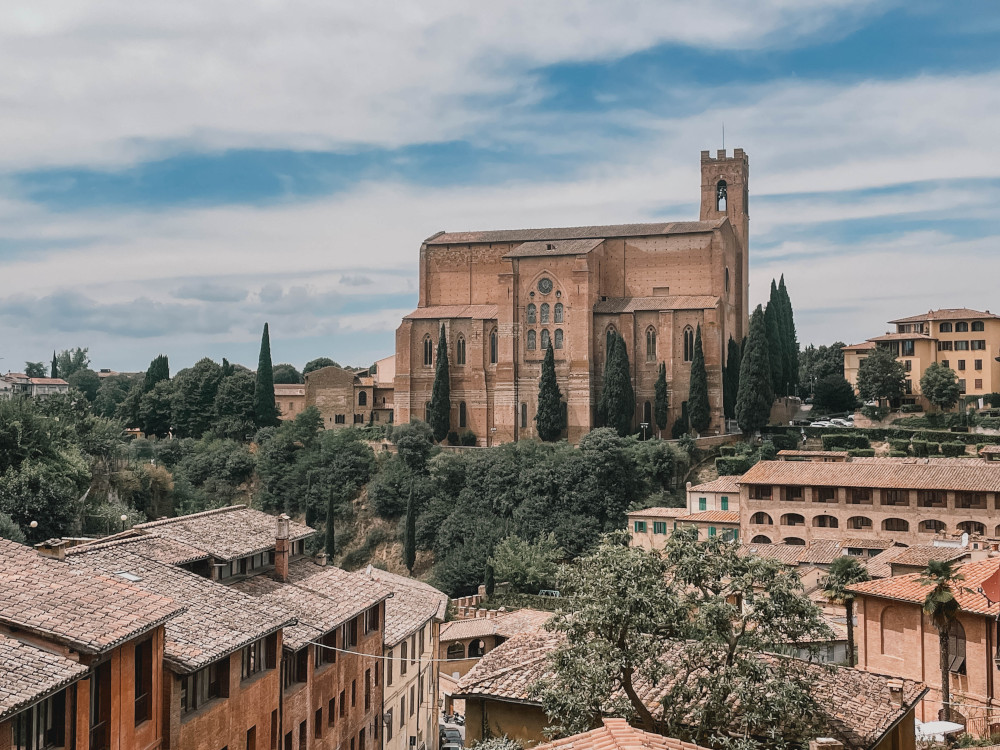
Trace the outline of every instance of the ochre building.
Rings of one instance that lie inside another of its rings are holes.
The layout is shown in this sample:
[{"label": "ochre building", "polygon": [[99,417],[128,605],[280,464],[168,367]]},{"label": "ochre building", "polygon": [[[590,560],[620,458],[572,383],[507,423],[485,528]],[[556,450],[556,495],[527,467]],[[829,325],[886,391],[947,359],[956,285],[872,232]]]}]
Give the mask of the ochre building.
[{"label": "ochre building", "polygon": [[748,158],[741,148],[732,155],[701,153],[701,205],[699,221],[562,228],[438,233],[421,244],[419,307],[404,318],[396,333],[395,421],[426,418],[434,379],[439,330],[444,327],[448,348],[453,431],[472,430],[481,446],[536,436],[534,420],[542,360],[550,343],[554,351],[557,377],[566,408],[569,440],[575,442],[595,426],[609,331],[619,332],[625,339],[636,397],[635,430],[645,421],[653,432],[654,386],[660,362],[665,363],[670,394],[669,425],[678,418],[687,397],[696,328],[701,325],[712,412],[711,434],[723,428],[721,374],[728,339],[741,340],[748,324]]}]

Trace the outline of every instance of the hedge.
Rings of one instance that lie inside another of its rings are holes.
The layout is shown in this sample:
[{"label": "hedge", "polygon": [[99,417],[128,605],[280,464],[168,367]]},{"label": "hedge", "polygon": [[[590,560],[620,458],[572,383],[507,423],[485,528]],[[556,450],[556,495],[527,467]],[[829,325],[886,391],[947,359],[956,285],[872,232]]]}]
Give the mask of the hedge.
[{"label": "hedge", "polygon": [[849,449],[848,452],[849,457],[875,457],[875,450],[870,448],[865,449]]},{"label": "hedge", "polygon": [[940,454],[941,443],[935,442],[927,442],[927,454],[930,456],[935,456]]},{"label": "hedge", "polygon": [[[870,440],[879,441],[887,441],[894,438],[899,439],[916,439],[930,440],[938,442],[949,441],[956,441],[971,445],[980,443],[994,445],[1000,445],[1000,435],[991,435],[972,433],[954,433],[949,431],[921,430],[883,427],[879,428],[852,428],[851,434],[866,435]],[[797,427],[793,428],[775,426],[762,429],[762,433],[773,436],[777,434],[799,434],[799,430],[804,429],[808,437],[822,438],[828,435],[841,433],[831,433],[828,428]]]},{"label": "hedge", "polygon": [[799,448],[800,442],[800,437],[785,433],[777,433],[769,436],[772,443],[777,450],[795,450]]},{"label": "hedge", "polygon": [[742,475],[749,471],[751,467],[751,462],[749,458],[745,456],[726,456],[716,458],[715,461],[716,470],[719,476],[730,475]]},{"label": "hedge", "polygon": [[890,451],[888,455],[890,457],[903,458],[908,456],[908,453],[904,451]]},{"label": "hedge", "polygon": [[943,455],[950,457],[957,457],[965,455],[966,451],[966,447],[964,443],[954,441],[941,444],[941,451]]},{"label": "hedge", "polygon": [[839,450],[855,448],[858,449],[865,449],[870,448],[870,440],[865,434],[843,433],[835,434],[823,435],[822,440],[823,449],[828,451],[831,450]]},{"label": "hedge", "polygon": [[723,445],[719,447],[719,452],[721,456],[726,457],[731,457],[737,455],[737,450],[736,446],[732,445]]},{"label": "hedge", "polygon": [[892,451],[901,452],[906,455],[909,449],[910,440],[906,439],[890,439],[889,444]]},{"label": "hedge", "polygon": [[926,457],[928,454],[928,450],[927,441],[915,439],[911,441],[914,455],[918,457]]}]

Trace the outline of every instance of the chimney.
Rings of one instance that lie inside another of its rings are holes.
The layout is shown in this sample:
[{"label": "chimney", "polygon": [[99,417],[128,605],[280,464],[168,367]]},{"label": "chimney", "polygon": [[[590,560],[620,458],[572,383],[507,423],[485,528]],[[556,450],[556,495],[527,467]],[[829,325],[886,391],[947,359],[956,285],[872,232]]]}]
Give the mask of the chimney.
[{"label": "chimney", "polygon": [[822,737],[809,741],[809,750],[844,750],[844,745],[839,741],[833,738],[825,737]]},{"label": "chimney", "polygon": [[36,552],[41,556],[58,560],[65,560],[66,548],[70,545],[67,541],[60,539],[50,539],[35,545]]},{"label": "chimney", "polygon": [[903,690],[903,682],[899,679],[894,678],[887,681],[892,702],[901,707],[904,707]]},{"label": "chimney", "polygon": [[289,525],[290,517],[283,514],[277,518],[275,556],[275,572],[277,577],[283,582],[288,582],[289,566],[290,545],[289,538],[290,534]]}]

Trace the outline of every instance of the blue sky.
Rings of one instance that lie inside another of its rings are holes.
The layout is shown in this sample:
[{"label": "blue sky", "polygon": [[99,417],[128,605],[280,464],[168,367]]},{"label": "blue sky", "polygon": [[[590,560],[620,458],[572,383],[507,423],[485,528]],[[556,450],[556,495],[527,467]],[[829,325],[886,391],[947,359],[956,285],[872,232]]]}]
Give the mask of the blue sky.
[{"label": "blue sky", "polygon": [[887,320],[932,308],[964,305],[1000,311],[995,279],[999,277],[1000,123],[1000,6],[990,0],[963,3],[848,0],[758,0],[753,3],[650,0],[463,3],[435,0],[408,6],[383,0],[350,4],[303,0],[286,3],[34,0],[0,7],[0,102],[0,371],[21,369],[25,360],[48,360],[53,349],[87,345],[95,366],[134,371],[165,352],[176,370],[206,355],[255,365],[261,325],[269,320],[274,359],[301,365],[318,355],[364,365],[392,351],[398,319],[416,305],[416,263],[421,240],[439,230],[614,223],[697,217],[698,151],[722,147],[744,147],[751,162],[751,300],[764,301],[771,277],[786,275],[802,343],[859,340],[885,331]]}]

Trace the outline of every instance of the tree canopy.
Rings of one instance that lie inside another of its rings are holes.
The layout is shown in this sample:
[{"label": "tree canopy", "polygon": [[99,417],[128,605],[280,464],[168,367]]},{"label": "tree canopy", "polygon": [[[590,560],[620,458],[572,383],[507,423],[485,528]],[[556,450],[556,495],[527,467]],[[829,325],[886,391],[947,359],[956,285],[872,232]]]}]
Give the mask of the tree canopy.
[{"label": "tree canopy", "polygon": [[631,434],[635,408],[635,397],[630,375],[629,363],[626,345],[621,335],[617,333],[611,333],[608,338],[608,351],[604,374],[604,381],[598,405],[599,413],[602,417],[604,425],[613,428],[622,436]]},{"label": "tree canopy", "polygon": [[293,365],[286,363],[281,363],[273,366],[273,380],[275,384],[300,384],[304,382],[303,376]]},{"label": "tree canopy", "polygon": [[958,375],[948,367],[938,362],[934,362],[927,367],[920,379],[920,385],[921,393],[935,406],[942,410],[953,408],[959,401],[961,393]]},{"label": "tree canopy", "polygon": [[699,323],[696,330],[693,357],[690,374],[690,386],[688,404],[690,423],[694,430],[701,434],[711,425],[711,415],[708,391],[707,374],[702,342],[701,328]]},{"label": "tree canopy", "polygon": [[436,355],[435,372],[429,411],[429,421],[435,440],[439,442],[445,439],[450,429],[451,417],[450,378],[447,343],[445,327],[441,325]]},{"label": "tree canopy", "polygon": [[846,379],[840,374],[831,374],[820,379],[815,385],[814,409],[821,412],[825,411],[832,412],[853,411],[857,404],[857,400],[854,389]]},{"label": "tree canopy", "polygon": [[488,567],[492,567],[494,575],[507,582],[518,592],[536,594],[542,589],[555,587],[558,564],[566,556],[552,532],[546,534],[542,534],[533,541],[528,541],[515,535],[508,536],[498,543],[488,561]]},{"label": "tree canopy", "polygon": [[828,346],[824,345],[816,346],[811,344],[803,349],[799,355],[799,367],[798,371],[799,393],[803,395],[813,395],[813,387],[820,379],[832,375],[844,375],[844,360],[843,347],[847,345],[839,340]]},{"label": "tree canopy", "polygon": [[906,374],[904,365],[895,357],[889,349],[877,345],[859,364],[857,380],[857,389],[862,398],[866,400],[892,400],[902,396]]},{"label": "tree canopy", "polygon": [[736,404],[739,388],[741,357],[740,344],[730,337],[727,344],[727,356],[725,365],[723,369],[723,396],[724,414],[727,419],[735,419]]},{"label": "tree canopy", "polygon": [[309,373],[322,368],[330,366],[340,367],[339,363],[328,357],[319,357],[307,362],[302,371],[303,376]]},{"label": "tree canopy", "polygon": [[553,348],[550,344],[546,351],[542,366],[535,419],[538,436],[541,440],[551,442],[559,439],[566,428],[563,409],[562,396],[556,377]]},{"label": "tree canopy", "polygon": [[89,348],[78,348],[63,350],[54,356],[54,362],[57,367],[58,374],[53,374],[52,377],[59,377],[67,380],[71,375],[79,370],[89,367],[90,361],[88,354]]},{"label": "tree canopy", "polygon": [[258,365],[256,376],[253,402],[256,427],[276,426],[279,424],[278,413],[274,395],[274,385],[270,347],[268,323],[265,322],[263,328]]},{"label": "tree canopy", "polygon": [[26,361],[24,373],[28,378],[42,378],[46,377],[46,374],[44,362],[36,362]]},{"label": "tree canopy", "polygon": [[736,417],[742,432],[753,432],[762,428],[768,423],[771,407],[774,400],[767,332],[765,326],[765,315],[760,304],[751,316],[747,341],[743,348],[736,406]]}]

